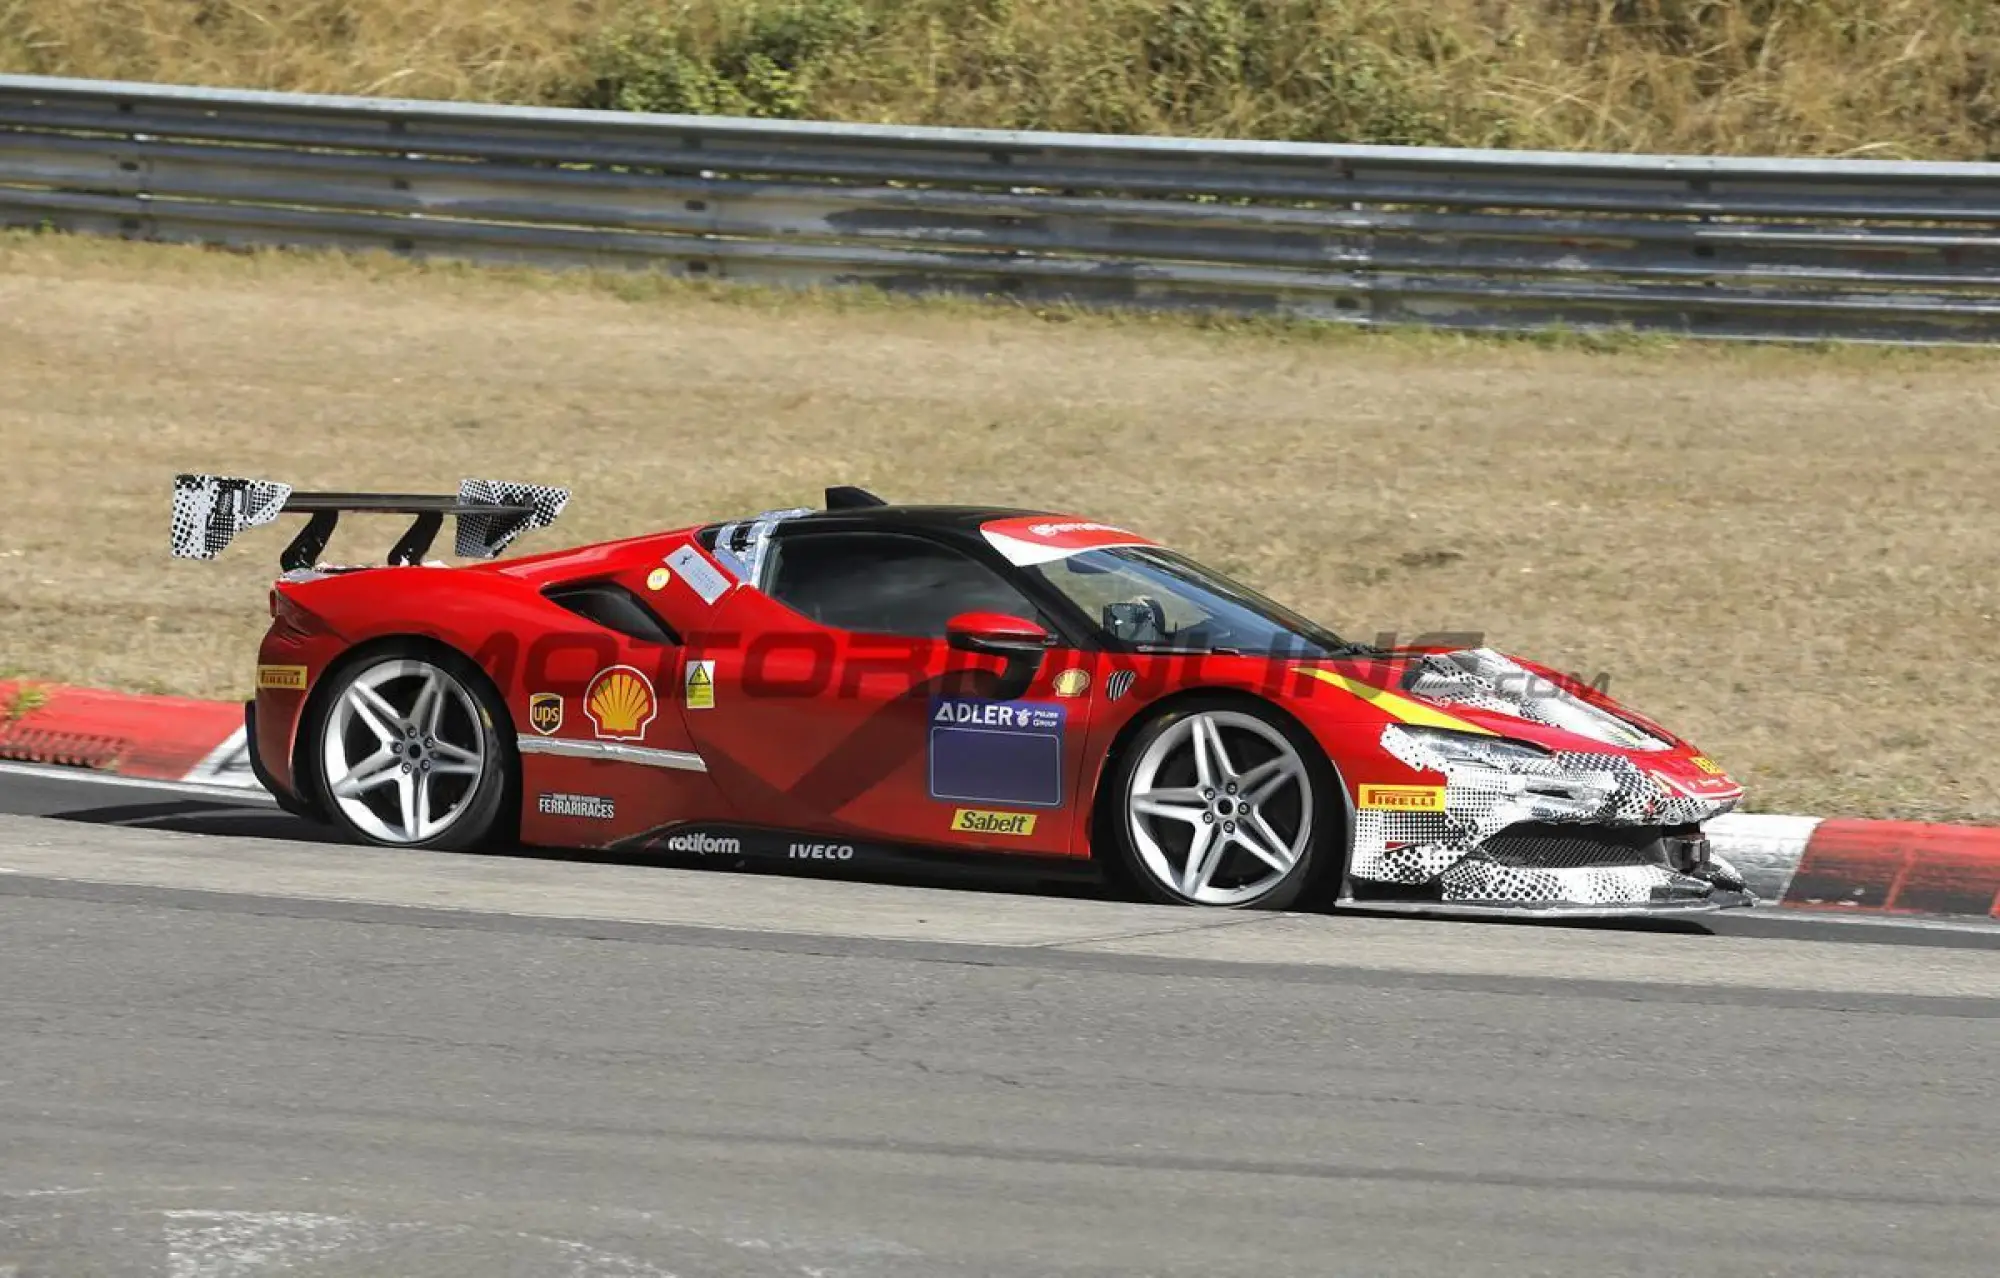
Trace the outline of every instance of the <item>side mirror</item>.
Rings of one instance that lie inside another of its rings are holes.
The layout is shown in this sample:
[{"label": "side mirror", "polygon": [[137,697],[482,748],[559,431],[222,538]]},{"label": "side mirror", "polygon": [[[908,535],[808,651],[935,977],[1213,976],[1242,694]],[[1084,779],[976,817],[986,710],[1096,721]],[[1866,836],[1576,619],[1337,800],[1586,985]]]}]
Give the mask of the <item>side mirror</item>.
[{"label": "side mirror", "polygon": [[950,648],[1011,660],[1030,659],[1037,661],[1054,641],[1053,635],[1036,622],[1005,614],[988,612],[969,612],[952,617],[947,624],[947,642]]}]

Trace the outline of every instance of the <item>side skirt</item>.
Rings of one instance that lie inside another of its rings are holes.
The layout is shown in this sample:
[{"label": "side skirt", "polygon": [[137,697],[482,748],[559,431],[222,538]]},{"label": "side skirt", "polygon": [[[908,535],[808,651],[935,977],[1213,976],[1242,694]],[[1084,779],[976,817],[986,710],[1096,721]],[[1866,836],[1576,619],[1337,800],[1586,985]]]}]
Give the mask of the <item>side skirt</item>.
[{"label": "side skirt", "polygon": [[624,855],[643,854],[669,863],[838,875],[912,875],[931,878],[955,875],[1014,879],[1025,882],[1054,879],[1084,884],[1102,881],[1095,864],[1080,858],[981,853],[952,848],[884,843],[778,828],[709,823],[689,823],[663,827],[618,841],[607,849]]}]

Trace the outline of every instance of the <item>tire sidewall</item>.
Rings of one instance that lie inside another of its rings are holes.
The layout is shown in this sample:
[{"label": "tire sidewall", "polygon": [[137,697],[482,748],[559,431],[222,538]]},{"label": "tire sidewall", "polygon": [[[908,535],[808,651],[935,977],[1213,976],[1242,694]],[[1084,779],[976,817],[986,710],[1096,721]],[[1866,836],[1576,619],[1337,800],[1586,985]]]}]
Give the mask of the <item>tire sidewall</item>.
[{"label": "tire sidewall", "polygon": [[[483,671],[456,652],[416,641],[392,640],[354,651],[329,673],[324,689],[302,726],[301,740],[306,752],[307,771],[322,808],[332,823],[349,842],[397,850],[462,850],[488,843],[502,830],[510,799],[518,794],[518,766],[515,736],[503,705]],[[354,681],[378,665],[401,660],[423,661],[451,677],[471,696],[480,713],[483,753],[487,763],[466,808],[448,828],[426,840],[410,843],[386,843],[365,833],[349,819],[332,795],[323,736],[329,715]]]},{"label": "tire sidewall", "polygon": [[[1343,790],[1323,749],[1296,720],[1264,701],[1247,695],[1207,694],[1181,698],[1155,711],[1123,746],[1102,791],[1109,805],[1100,828],[1112,844],[1115,878],[1150,901],[1205,909],[1282,910],[1312,899],[1329,869],[1344,859],[1338,844],[1346,820]],[[1300,859],[1285,878],[1261,897],[1231,905],[1215,905],[1196,901],[1163,883],[1150,871],[1132,836],[1129,819],[1130,789],[1136,770],[1147,749],[1161,735],[1191,715],[1225,710],[1256,717],[1284,737],[1305,763],[1307,782],[1312,788],[1312,830]]]}]

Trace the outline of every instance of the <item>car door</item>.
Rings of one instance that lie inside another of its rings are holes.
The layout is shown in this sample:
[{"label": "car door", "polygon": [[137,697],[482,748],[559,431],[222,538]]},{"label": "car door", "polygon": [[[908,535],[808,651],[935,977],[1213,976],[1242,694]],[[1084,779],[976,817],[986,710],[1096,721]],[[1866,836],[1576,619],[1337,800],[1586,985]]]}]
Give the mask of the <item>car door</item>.
[{"label": "car door", "polygon": [[1020,691],[1003,685],[1003,660],[951,649],[944,635],[950,617],[969,612],[1004,613],[1052,626],[1001,570],[940,539],[903,531],[821,530],[794,524],[773,537],[760,589],[739,589],[729,596],[689,659],[688,724],[717,783],[749,822],[854,841],[943,846],[1004,853],[1067,854],[1077,847],[1075,790],[1089,721],[1074,670],[1082,656],[1058,641]]}]

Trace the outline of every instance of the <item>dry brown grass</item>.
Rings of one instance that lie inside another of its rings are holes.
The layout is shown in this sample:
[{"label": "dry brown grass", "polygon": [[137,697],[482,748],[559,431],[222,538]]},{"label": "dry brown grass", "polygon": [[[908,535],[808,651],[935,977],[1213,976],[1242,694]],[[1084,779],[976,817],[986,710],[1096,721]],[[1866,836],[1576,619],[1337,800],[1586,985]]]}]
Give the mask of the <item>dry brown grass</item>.
[{"label": "dry brown grass", "polygon": [[[2000,819],[2000,775],[1986,765],[2000,705],[1998,365],[1991,356],[1654,346],[1613,354],[1432,336],[1360,337],[1295,330],[1210,331],[1165,319],[1037,316],[952,305],[705,292],[656,281],[547,276],[338,258],[242,256],[101,241],[14,237],[0,250],[0,665],[45,677],[225,697],[242,696],[280,536],[264,530],[214,566],[171,561],[165,554],[168,476],[179,468],[269,476],[320,486],[444,488],[466,473],[563,481],[578,493],[563,527],[530,549],[809,500],[828,482],[862,483],[902,499],[1002,501],[1083,511],[1156,533],[1309,609],[1352,635],[1483,630],[1496,645],[1613,679],[1612,691],[1685,730],[1749,780],[1761,809]],[[379,554],[395,530],[381,526],[345,545]]]},{"label": "dry brown grass", "polygon": [[0,70],[314,91],[805,115],[823,118],[1301,139],[1627,150],[1987,158],[2000,157],[2000,5],[1984,0],[1217,0],[325,0],[0,0]]},{"label": "dry brown grass", "polygon": [[574,72],[583,43],[613,13],[616,4],[594,0],[0,0],[0,69],[28,73],[321,92],[533,102]]}]

